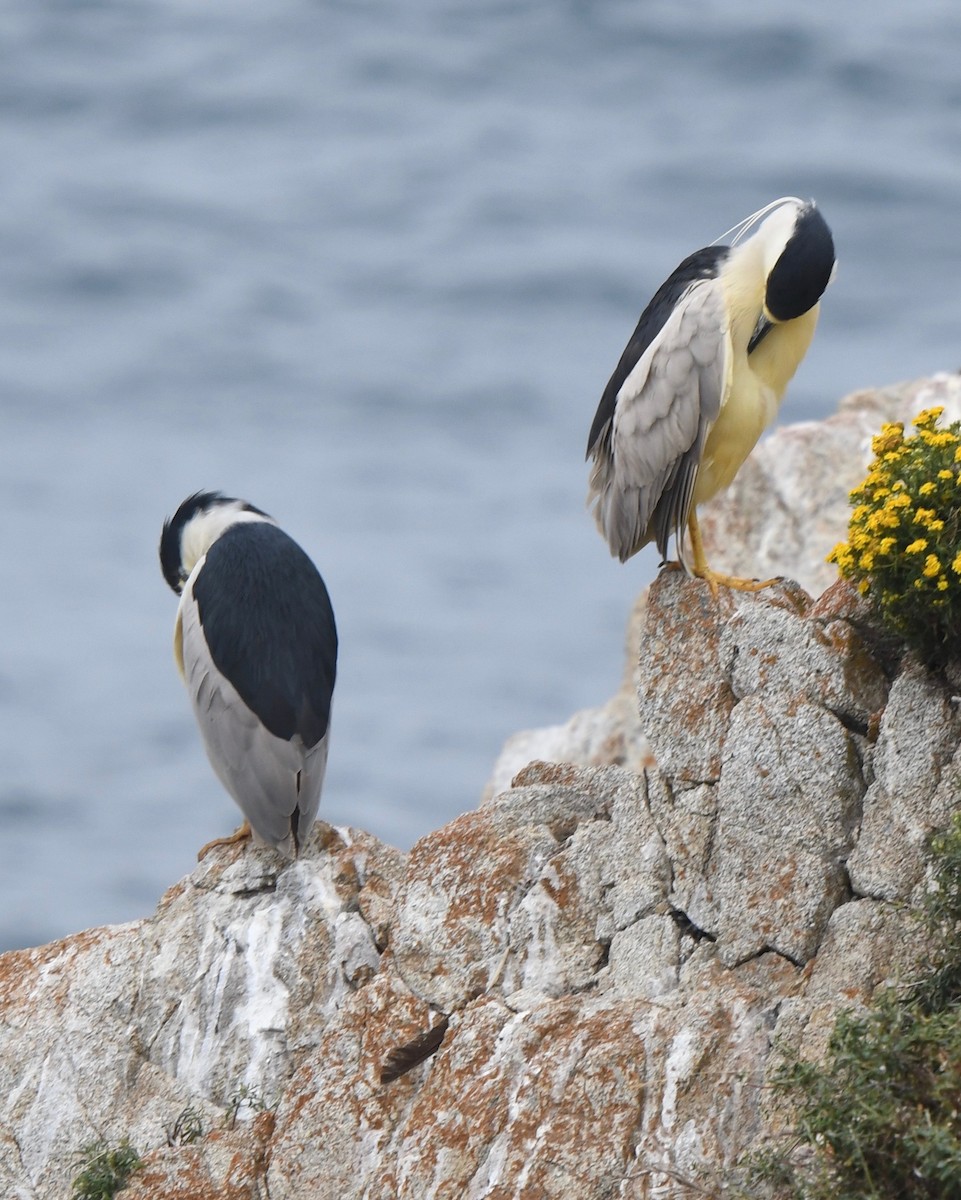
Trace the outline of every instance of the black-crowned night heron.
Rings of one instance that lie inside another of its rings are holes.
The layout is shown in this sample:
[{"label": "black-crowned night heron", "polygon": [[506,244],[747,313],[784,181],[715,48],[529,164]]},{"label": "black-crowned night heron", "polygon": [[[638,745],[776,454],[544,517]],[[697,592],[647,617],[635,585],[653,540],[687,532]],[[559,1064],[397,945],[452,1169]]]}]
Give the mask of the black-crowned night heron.
[{"label": "black-crowned night heron", "polygon": [[[783,394],[813,339],[821,297],[836,270],[832,234],[814,203],[791,197],[776,200],[735,227],[732,245],[711,245],[687,257],[659,289],[644,312],[602,396],[589,436],[587,455],[593,458],[589,490],[596,520],[614,555],[624,561],[653,540],[664,560],[673,535],[680,560],[690,574],[706,579],[715,593],[719,584],[753,591],[770,583],[736,579],[713,572],[707,565],[696,517],[696,507],[730,484],[763,431],[775,420]],[[685,531],[690,532],[691,562],[685,555]]]},{"label": "black-crowned night heron", "polygon": [[160,548],[161,567],[168,584],[181,597],[175,627],[175,654],[214,771],[247,818],[236,834],[208,845],[233,841],[250,834],[291,858],[299,852],[316,816],[326,768],[331,701],[336,675],[337,637],[334,616],[324,581],[304,551],[268,516],[245,501],[203,491],[188,497],[163,527]]}]

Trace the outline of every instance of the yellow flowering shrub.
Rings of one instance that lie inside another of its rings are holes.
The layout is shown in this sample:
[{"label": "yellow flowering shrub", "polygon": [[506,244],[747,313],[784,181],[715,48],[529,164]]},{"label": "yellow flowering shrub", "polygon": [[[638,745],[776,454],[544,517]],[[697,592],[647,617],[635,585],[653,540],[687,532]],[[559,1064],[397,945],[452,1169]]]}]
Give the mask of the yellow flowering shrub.
[{"label": "yellow flowering shrub", "polygon": [[902,423],[885,424],[872,443],[874,457],[865,480],[851,492],[852,510],[847,541],[838,544],[827,558],[871,600],[885,624],[930,661],[961,654],[961,422],[938,428],[943,409],[938,407],[921,412],[913,422],[915,432],[906,436]]}]

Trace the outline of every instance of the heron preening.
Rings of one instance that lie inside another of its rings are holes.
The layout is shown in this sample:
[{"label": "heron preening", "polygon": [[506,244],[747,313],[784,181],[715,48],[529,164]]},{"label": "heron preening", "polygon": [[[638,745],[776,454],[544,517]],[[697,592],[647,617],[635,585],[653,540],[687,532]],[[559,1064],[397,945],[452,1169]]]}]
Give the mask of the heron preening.
[{"label": "heron preening", "polygon": [[180,599],[175,628],[175,653],[214,772],[244,813],[245,821],[235,835],[208,844],[232,842],[250,834],[291,858],[300,851],[317,813],[327,762],[331,700],[336,676],[337,632],[326,585],[309,557],[269,516],[248,503],[213,492],[199,492],[187,498],[164,525],[160,545],[162,573]]},{"label": "heron preening", "polygon": [[[711,245],[688,256],[661,286],[647,306],[603,394],[589,435],[587,455],[593,458],[589,494],[596,520],[613,553],[623,562],[653,540],[665,561],[672,536],[681,562],[690,574],[706,579],[715,593],[719,584],[753,591],[774,581],[747,581],[716,573],[707,565],[695,508],[729,485],[764,430],[775,420],[783,394],[812,341],[822,295],[836,270],[832,234],[814,202],[788,197],[774,201],[735,227],[731,245]],[[684,536],[690,535],[689,556]]]}]

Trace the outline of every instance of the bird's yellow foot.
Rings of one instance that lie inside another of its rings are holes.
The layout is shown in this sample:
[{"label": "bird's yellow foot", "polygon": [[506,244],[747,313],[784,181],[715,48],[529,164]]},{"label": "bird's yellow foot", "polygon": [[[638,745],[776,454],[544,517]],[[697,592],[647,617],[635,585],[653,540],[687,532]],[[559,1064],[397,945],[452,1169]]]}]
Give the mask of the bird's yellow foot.
[{"label": "bird's yellow foot", "polygon": [[751,580],[717,573],[706,567],[701,571],[696,571],[695,575],[707,582],[713,597],[717,599],[720,587],[725,587],[736,590],[748,592],[757,592],[778,583],[780,579],[776,577],[761,581],[755,579]]},{"label": "bird's yellow foot", "polygon": [[763,581],[745,579],[715,572],[708,565],[694,507],[688,515],[688,528],[694,560],[691,572],[694,576],[705,580],[710,588],[713,598],[717,599],[720,587],[749,592],[756,592],[780,582],[776,577]]},{"label": "bird's yellow foot", "polygon": [[202,861],[206,854],[215,847],[235,844],[252,836],[252,831],[249,823],[245,820],[242,825],[229,836],[214,839],[205,844],[198,853],[197,860]]}]

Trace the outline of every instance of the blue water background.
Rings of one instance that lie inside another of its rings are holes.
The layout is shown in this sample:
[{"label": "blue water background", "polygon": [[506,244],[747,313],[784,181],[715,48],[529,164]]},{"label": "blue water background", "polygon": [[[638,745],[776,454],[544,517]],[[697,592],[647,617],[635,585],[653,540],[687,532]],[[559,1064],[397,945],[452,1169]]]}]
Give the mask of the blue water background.
[{"label": "blue water background", "polygon": [[816,196],[834,231],[841,261],[816,340],[782,411],[783,421],[825,416],[846,391],[961,366],[961,7],[954,3],[543,2],[154,0],[91,3],[9,0],[0,11],[0,659],[0,949],[149,913],[163,889],[190,869],[200,843],[235,826],[237,814],[207,766],[169,650],[176,604],[155,561],[161,521],[193,489],[219,487],[271,511],[317,560],[333,596],[343,643],[324,815],[404,846],[475,803],[504,738],[606,700],[621,677],[623,626],[633,598],[656,568],[649,552],[623,567],[610,559],[585,510],[584,443],[599,395],[645,301],[679,259],[777,195]]}]

